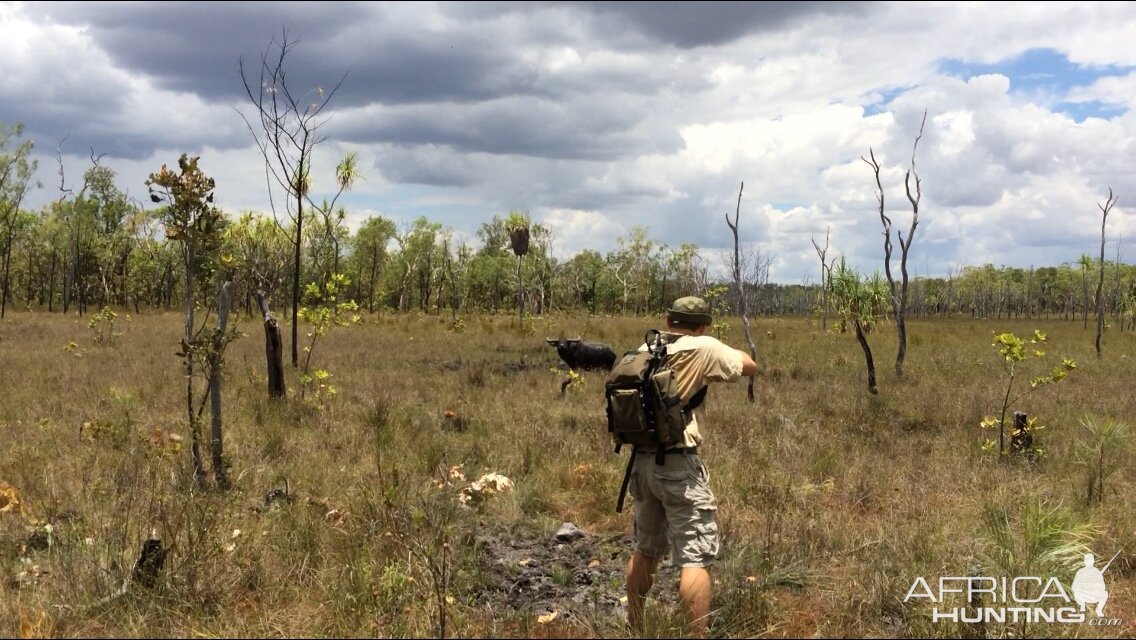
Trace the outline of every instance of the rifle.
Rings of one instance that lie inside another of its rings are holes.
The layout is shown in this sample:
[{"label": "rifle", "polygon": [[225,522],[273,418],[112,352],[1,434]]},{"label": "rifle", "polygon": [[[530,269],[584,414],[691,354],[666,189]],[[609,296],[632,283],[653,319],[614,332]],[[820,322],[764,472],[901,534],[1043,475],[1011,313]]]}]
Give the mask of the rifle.
[{"label": "rifle", "polygon": [[1119,554],[1122,550],[1118,550],[1117,552],[1101,570],[1102,576],[1109,567]]},{"label": "rifle", "polygon": [[622,512],[622,511],[629,483],[632,473],[634,462],[636,456],[635,452],[631,452],[619,494],[616,509],[617,514]]}]

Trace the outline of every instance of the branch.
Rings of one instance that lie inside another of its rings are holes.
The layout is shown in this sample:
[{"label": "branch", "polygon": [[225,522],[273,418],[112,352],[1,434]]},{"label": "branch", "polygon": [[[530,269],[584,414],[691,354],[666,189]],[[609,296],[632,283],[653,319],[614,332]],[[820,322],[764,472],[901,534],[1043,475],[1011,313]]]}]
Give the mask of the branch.
[{"label": "branch", "polygon": [[59,189],[61,193],[60,200],[61,203],[68,195],[73,195],[73,191],[70,189],[65,187],[65,178],[64,167],[62,159],[62,148],[63,144],[69,136],[69,134],[62,138],[58,144],[56,154],[59,167],[59,171],[58,171],[60,179]]},{"label": "branch", "polygon": [[[927,113],[925,109],[919,132],[914,141],[910,169],[905,176],[905,188],[907,197],[912,206],[913,212],[912,221],[906,243],[900,233],[900,244],[905,258],[914,235],[918,221],[918,211],[921,198],[921,180],[917,173],[915,160],[918,144],[923,134]],[[911,189],[911,177],[915,176],[915,194],[913,195]]]}]

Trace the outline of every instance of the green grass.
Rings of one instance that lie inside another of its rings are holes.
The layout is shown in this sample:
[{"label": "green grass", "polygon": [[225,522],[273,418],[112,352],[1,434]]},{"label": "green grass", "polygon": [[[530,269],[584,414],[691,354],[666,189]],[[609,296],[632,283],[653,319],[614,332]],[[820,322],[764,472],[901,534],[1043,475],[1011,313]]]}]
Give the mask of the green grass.
[{"label": "green grass", "polygon": [[[613,511],[626,456],[614,457],[603,417],[601,373],[587,372],[561,396],[558,361],[545,336],[580,335],[630,350],[660,318],[564,317],[466,317],[457,332],[448,316],[370,315],[362,326],[335,328],[318,342],[311,364],[330,371],[338,392],[320,408],[299,399],[297,373],[288,366],[289,399],[268,400],[263,335],[258,319],[240,317],[242,336],[228,350],[223,415],[231,491],[196,489],[190,479],[184,379],[175,351],[184,324],[176,313],[116,318],[116,340],[97,343],[84,318],[13,312],[0,323],[0,480],[18,492],[22,510],[0,513],[0,632],[1,636],[422,637],[439,635],[442,609],[448,637],[626,637],[618,620],[586,608],[543,625],[534,611],[493,602],[480,537],[487,533],[514,540],[541,538],[567,521],[611,542],[601,560],[610,571],[622,571],[632,510]],[[906,377],[894,379],[895,330],[886,322],[870,338],[879,376],[879,396],[868,395],[862,351],[851,334],[822,333],[816,321],[760,317],[751,321],[759,360],[755,404],[746,401],[746,381],[711,388],[704,455],[719,502],[723,545],[715,576],[713,634],[723,637],[971,637],[975,629],[929,621],[926,605],[902,602],[914,578],[1009,570],[1059,570],[1053,558],[1069,559],[1074,533],[1101,558],[1123,550],[1106,576],[1111,593],[1107,610],[1122,626],[1031,625],[1028,633],[1045,637],[1115,637],[1136,632],[1136,520],[1132,508],[1132,456],[1126,445],[1110,453],[1103,493],[1087,489],[1100,440],[1082,425],[1125,421],[1134,411],[1128,375],[1136,359],[1136,334],[1109,329],[1099,361],[1093,349],[1094,332],[1073,321],[909,320]],[[1044,457],[1033,464],[983,453],[981,419],[999,410],[1006,379],[991,339],[997,331],[1029,336],[1036,328],[1048,333],[1047,354],[1017,384],[1043,373],[1064,355],[1080,363],[1067,379],[1028,396],[1012,408],[1038,418]],[[171,548],[157,586],[115,595],[127,580],[141,544],[153,532]],[[655,635],[676,632],[675,572],[662,571],[648,606]],[[512,479],[512,490],[460,506],[461,489],[490,471]],[[736,347],[746,343],[736,318],[722,338]],[[286,487],[293,499],[265,505],[265,493]],[[570,583],[575,572],[561,567],[551,582]],[[1021,632],[1007,625],[985,630],[991,637]]]}]

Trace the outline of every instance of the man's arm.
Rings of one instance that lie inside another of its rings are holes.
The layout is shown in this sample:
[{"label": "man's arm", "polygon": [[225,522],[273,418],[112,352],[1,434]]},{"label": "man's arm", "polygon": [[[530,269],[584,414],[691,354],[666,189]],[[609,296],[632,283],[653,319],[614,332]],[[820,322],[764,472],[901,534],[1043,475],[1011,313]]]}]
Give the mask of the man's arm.
[{"label": "man's arm", "polygon": [[737,350],[742,357],[743,363],[741,377],[749,377],[754,375],[757,371],[757,366],[755,362],[749,354],[741,350]]}]

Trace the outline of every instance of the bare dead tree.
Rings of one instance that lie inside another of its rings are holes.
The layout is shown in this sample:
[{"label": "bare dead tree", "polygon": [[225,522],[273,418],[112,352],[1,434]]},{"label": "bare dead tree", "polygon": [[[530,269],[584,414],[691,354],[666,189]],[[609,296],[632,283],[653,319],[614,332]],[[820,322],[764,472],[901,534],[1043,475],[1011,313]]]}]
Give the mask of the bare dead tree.
[{"label": "bare dead tree", "polygon": [[829,309],[827,296],[828,294],[828,275],[830,271],[830,265],[826,260],[826,254],[829,248],[830,228],[826,228],[825,244],[823,250],[814,239],[810,238],[813,245],[820,260],[821,266],[821,280],[820,284],[821,292],[822,322],[822,331],[827,331],[827,321]]},{"label": "bare dead tree", "polygon": [[[743,181],[739,188],[739,193],[735,215],[732,222],[727,212],[725,216],[727,224],[732,231],[734,251],[732,263],[733,274],[738,297],[739,313],[743,321],[744,333],[749,349],[752,358],[757,361],[756,347],[752,337],[748,315],[744,285],[741,273],[741,262],[739,245],[738,224],[740,213],[740,204],[744,187]],[[747,387],[747,397],[750,403],[755,402],[754,386],[755,376],[750,376]]]},{"label": "bare dead tree", "polygon": [[1098,359],[1102,357],[1101,342],[1104,320],[1103,286],[1105,273],[1104,253],[1105,249],[1105,227],[1108,214],[1117,201],[1111,188],[1109,188],[1109,195],[1104,205],[1097,203],[1102,213],[1101,242],[1098,284],[1096,294],[1097,317],[1095,347]]},{"label": "bare dead tree", "polygon": [[[925,110],[918,134],[914,141],[910,167],[906,173],[904,182],[907,197],[912,207],[911,223],[905,240],[901,229],[896,232],[901,251],[900,262],[901,280],[897,291],[897,284],[891,269],[891,262],[893,247],[891,238],[892,222],[885,212],[885,198],[880,176],[880,165],[874,156],[874,152],[870,149],[870,160],[860,157],[873,168],[877,189],[878,210],[884,233],[884,260],[885,274],[889,288],[892,308],[896,321],[898,343],[895,369],[897,378],[902,378],[906,351],[906,315],[909,279],[907,263],[910,248],[913,241],[918,222],[918,214],[921,197],[921,181],[917,173],[915,160],[918,144],[922,136],[927,114]],[[914,178],[914,193],[911,185]]]},{"label": "bare dead tree", "polygon": [[[244,60],[240,60],[240,72],[246,93],[256,112],[259,126],[255,126],[241,113],[265,161],[266,177],[269,181],[269,201],[278,224],[271,184],[273,180],[283,189],[285,196],[285,211],[295,226],[291,236],[294,264],[291,296],[292,316],[291,339],[291,360],[294,367],[298,366],[298,312],[300,300],[303,245],[304,206],[309,200],[311,162],[315,147],[325,139],[317,132],[327,120],[321,116],[345,77],[330,90],[318,85],[300,95],[294,94],[287,82],[287,56],[300,41],[289,39],[285,30],[279,43],[273,40],[261,57],[260,80],[255,91],[245,71]],[[334,202],[327,209],[333,208]]]}]

